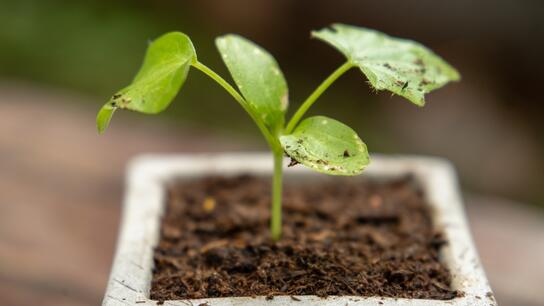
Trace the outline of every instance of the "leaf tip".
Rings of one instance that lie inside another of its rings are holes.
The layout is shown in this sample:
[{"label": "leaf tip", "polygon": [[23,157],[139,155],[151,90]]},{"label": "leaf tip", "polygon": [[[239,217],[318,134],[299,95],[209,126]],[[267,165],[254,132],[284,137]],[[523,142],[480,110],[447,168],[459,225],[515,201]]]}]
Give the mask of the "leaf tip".
[{"label": "leaf tip", "polygon": [[461,80],[461,76],[457,69],[456,69],[452,67],[451,66],[452,72],[451,77],[452,81],[459,81]]},{"label": "leaf tip", "polygon": [[243,39],[242,37],[236,34],[228,33],[217,37],[216,36],[215,42],[216,46],[223,46],[228,43],[228,40],[237,39]]},{"label": "leaf tip", "polygon": [[227,35],[221,35],[223,36],[219,36],[215,38],[215,42],[214,40],[216,46],[218,46],[218,47],[224,43],[225,37]]},{"label": "leaf tip", "polygon": [[422,99],[415,100],[411,100],[411,102],[413,102],[416,106],[420,107],[424,107],[426,105],[426,101],[424,97],[420,98]]},{"label": "leaf tip", "polygon": [[111,119],[116,108],[111,106],[109,101],[108,103],[103,106],[99,111],[96,118],[96,125],[98,134],[103,134],[108,127]]}]

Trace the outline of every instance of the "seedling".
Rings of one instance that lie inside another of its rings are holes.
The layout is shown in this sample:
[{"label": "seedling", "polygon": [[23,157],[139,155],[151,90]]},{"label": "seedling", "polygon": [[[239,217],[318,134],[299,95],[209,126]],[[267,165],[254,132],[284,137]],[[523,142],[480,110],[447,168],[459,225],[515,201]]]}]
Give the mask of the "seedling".
[{"label": "seedling", "polygon": [[283,158],[285,153],[295,163],[299,163],[316,171],[332,175],[354,176],[361,173],[370,161],[366,146],[354,130],[339,121],[323,116],[315,116],[301,120],[307,111],[331,84],[349,69],[356,67],[360,69],[374,90],[387,90],[402,97],[419,106],[425,105],[424,94],[460,78],[457,71],[429,49],[413,41],[395,38],[373,30],[347,25],[335,24],[328,28],[312,32],[312,36],[333,46],[346,57],[346,61],[321,83],[302,104],[286,124],[285,117],[289,102],[287,84],[275,59],[263,48],[240,36],[230,34],[216,38],[216,45],[238,89],[233,88],[227,81],[197,59],[196,51],[189,37],[183,33],[175,32],[164,34],[149,45],[143,64],[132,83],[115,94],[100,110],[96,119],[99,133],[104,132],[115,110],[126,109],[148,114],[159,114],[170,104],[181,88],[191,67],[201,71],[215,81],[229,93],[249,115],[264,137],[273,155],[274,165],[270,229],[272,238],[277,241],[281,236],[281,211]]}]

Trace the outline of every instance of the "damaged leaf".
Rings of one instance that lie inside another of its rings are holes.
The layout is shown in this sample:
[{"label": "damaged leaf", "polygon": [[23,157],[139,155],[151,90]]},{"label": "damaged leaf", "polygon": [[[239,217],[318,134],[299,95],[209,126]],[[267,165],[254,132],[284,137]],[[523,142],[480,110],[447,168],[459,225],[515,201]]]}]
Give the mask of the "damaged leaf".
[{"label": "damaged leaf", "polygon": [[171,102],[177,94],[186,79],[191,64],[196,61],[196,52],[188,36],[179,32],[172,32],[163,35],[151,43],[148,48],[145,57],[144,62],[142,66],[131,84],[112,96],[112,98],[102,107],[97,116],[96,120],[98,131],[101,133],[106,129],[113,114],[116,109],[127,109],[148,114],[155,114],[164,110]]},{"label": "damaged leaf", "polygon": [[370,160],[366,146],[355,132],[351,128],[340,122],[330,118],[322,116],[315,116],[303,120],[291,134],[282,136],[280,138],[281,143],[286,153],[294,160],[319,172],[334,175],[344,175],[348,176],[360,174],[368,164]]},{"label": "damaged leaf", "polygon": [[345,55],[349,62],[358,67],[368,79],[371,85],[377,90],[388,90],[407,99],[418,106],[423,106],[425,102],[424,95],[442,86],[451,81],[456,81],[460,79],[459,73],[445,61],[429,49],[414,41],[391,37],[383,33],[365,28],[339,24],[335,24],[319,31],[312,32],[312,36],[328,43]]}]

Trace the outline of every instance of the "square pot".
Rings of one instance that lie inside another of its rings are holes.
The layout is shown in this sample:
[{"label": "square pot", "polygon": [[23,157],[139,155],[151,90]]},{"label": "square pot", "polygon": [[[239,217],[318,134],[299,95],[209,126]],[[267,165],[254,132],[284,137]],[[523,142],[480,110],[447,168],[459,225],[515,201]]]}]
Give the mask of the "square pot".
[{"label": "square pot", "polygon": [[[153,264],[153,250],[159,241],[161,220],[165,207],[166,183],[178,179],[191,179],[212,175],[222,175],[229,176],[244,173],[262,176],[271,175],[272,167],[272,156],[268,154],[249,154],[149,155],[138,157],[131,162],[128,170],[122,218],[116,253],[103,305],[156,305],[157,302],[149,299],[149,295]],[[362,175],[377,179],[388,179],[412,173],[421,185],[432,210],[434,226],[441,229],[449,243],[442,250],[442,257],[452,274],[452,285],[454,289],[462,291],[464,296],[445,301],[436,300],[349,296],[332,296],[325,298],[314,296],[296,296],[301,301],[295,301],[289,296],[276,296],[271,300],[267,300],[263,297],[238,297],[167,301],[163,305],[222,305],[339,305],[464,305],[468,306],[497,305],[480,263],[469,232],[454,171],[450,163],[441,159],[426,157],[396,156],[373,156],[372,162]],[[316,176],[323,176],[303,167],[294,167],[285,172],[286,179],[293,175]]]}]

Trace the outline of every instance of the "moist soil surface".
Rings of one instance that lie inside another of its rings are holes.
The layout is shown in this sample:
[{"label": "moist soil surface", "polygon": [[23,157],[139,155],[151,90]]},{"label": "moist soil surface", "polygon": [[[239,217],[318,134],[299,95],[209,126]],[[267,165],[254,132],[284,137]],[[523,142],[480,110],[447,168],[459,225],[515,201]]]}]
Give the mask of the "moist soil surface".
[{"label": "moist soil surface", "polygon": [[351,178],[308,184],[285,184],[283,207],[283,238],[278,242],[271,241],[269,230],[270,181],[250,176],[226,177],[208,177],[196,181],[172,184],[168,190],[167,209],[161,225],[161,239],[154,253],[154,267],[151,290],[151,299],[162,301],[167,300],[238,296],[313,295],[324,297],[331,295],[371,296],[449,300],[461,294],[450,288],[451,275],[445,265],[440,261],[439,250],[446,242],[432,224],[430,209],[420,188],[410,176],[385,182],[378,182]]}]

